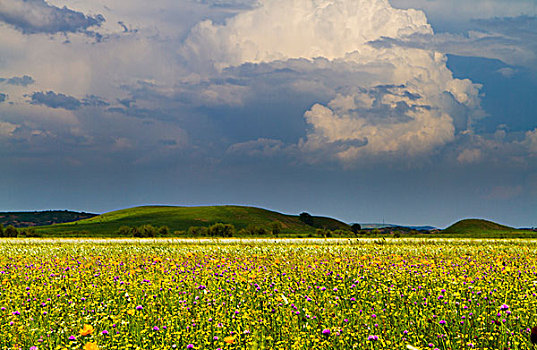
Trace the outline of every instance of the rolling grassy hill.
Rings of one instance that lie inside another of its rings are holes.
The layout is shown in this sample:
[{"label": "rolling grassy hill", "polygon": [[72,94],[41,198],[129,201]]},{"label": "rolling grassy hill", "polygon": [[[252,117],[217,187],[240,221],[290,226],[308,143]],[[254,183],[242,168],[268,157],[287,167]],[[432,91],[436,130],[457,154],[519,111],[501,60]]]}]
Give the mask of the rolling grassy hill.
[{"label": "rolling grassy hill", "polygon": [[537,232],[529,230],[522,230],[507,226],[502,225],[491,221],[480,219],[465,219],[457,222],[442,231],[442,236],[448,235],[481,238],[533,238],[537,237]]},{"label": "rolling grassy hill", "polygon": [[61,223],[71,222],[96,216],[96,214],[63,210],[64,211],[56,210],[50,210],[46,211],[20,212],[0,212],[0,223],[4,226],[12,225],[17,228],[24,227],[40,226]]},{"label": "rolling grassy hill", "polygon": [[313,227],[307,225],[300,221],[298,216],[288,215],[260,208],[240,206],[212,206],[190,207],[160,206],[144,206],[115,211],[96,216],[91,218],[69,223],[40,227],[36,227],[37,231],[46,235],[62,236],[80,233],[93,236],[113,236],[122,225],[131,227],[149,224],[156,226],[168,226],[171,232],[178,231],[185,231],[192,226],[209,226],[216,223],[224,223],[233,224],[237,230],[253,225],[268,228],[273,222],[278,221],[282,223],[282,233],[296,233],[300,234],[313,232],[318,228],[324,228],[332,230],[338,229],[349,230],[349,226],[343,222],[330,218],[313,216]]}]

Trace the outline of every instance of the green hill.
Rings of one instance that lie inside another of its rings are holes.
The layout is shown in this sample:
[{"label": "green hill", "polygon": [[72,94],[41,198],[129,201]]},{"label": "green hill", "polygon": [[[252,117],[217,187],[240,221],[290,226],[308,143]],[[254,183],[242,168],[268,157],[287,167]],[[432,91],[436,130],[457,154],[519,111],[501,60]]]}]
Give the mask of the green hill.
[{"label": "green hill", "polygon": [[15,212],[0,212],[0,223],[4,226],[11,225],[18,228],[23,227],[27,227],[49,225],[61,223],[71,222],[96,216],[98,214],[94,214],[82,212],[78,212],[63,210],[64,211],[56,210],[50,210],[46,211]]},{"label": "green hill", "polygon": [[110,212],[90,218],[70,223],[47,226],[37,227],[37,231],[47,235],[60,236],[78,234],[96,236],[114,236],[120,227],[125,226],[134,227],[149,224],[156,227],[168,226],[171,232],[178,231],[185,231],[192,226],[209,226],[216,223],[233,224],[237,230],[253,225],[269,229],[271,224],[277,221],[282,224],[282,234],[289,234],[294,233],[301,234],[313,232],[318,228],[324,228],[332,230],[338,229],[349,230],[349,226],[343,222],[330,218],[313,216],[313,226],[309,226],[300,221],[298,216],[288,215],[260,208],[240,206],[211,206],[189,207],[161,206],[144,206]]},{"label": "green hill", "polygon": [[455,223],[442,231],[442,235],[462,235],[470,237],[483,238],[516,238],[525,237],[529,238],[535,236],[535,231],[520,230],[512,227],[502,225],[491,221],[480,219],[465,219]]}]

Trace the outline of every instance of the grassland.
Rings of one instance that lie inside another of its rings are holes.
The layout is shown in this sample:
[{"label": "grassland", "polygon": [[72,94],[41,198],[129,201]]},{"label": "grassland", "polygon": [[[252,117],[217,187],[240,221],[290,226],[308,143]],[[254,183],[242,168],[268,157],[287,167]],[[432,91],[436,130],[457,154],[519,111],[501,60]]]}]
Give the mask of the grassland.
[{"label": "grassland", "polygon": [[237,239],[213,240],[200,244],[200,240],[154,239],[149,240],[61,239],[0,239],[0,281],[4,290],[0,295],[0,349],[130,349],[134,350],[173,349],[355,349],[361,350],[414,348],[438,350],[471,349],[533,350],[529,337],[530,328],[537,326],[535,273],[537,266],[537,240],[412,239],[377,239],[241,240]]},{"label": "grassland", "polygon": [[92,217],[96,215],[91,213],[67,211],[67,210],[62,211],[56,210],[51,210],[47,211],[19,212],[0,212],[0,223],[4,226],[12,225],[15,227],[26,227],[56,224],[61,223],[72,222]]},{"label": "grassland", "polygon": [[443,230],[441,234],[444,236],[456,237],[479,238],[537,238],[537,232],[528,230],[522,230],[481,219],[463,219]]},{"label": "grassland", "polygon": [[121,226],[137,226],[149,224],[155,226],[168,226],[171,231],[185,231],[192,226],[209,226],[216,223],[233,224],[238,231],[251,225],[267,228],[274,222],[280,222],[282,226],[282,234],[306,234],[314,232],[318,228],[325,228],[331,230],[350,230],[349,226],[343,222],[330,218],[313,216],[313,225],[309,226],[300,221],[299,216],[288,215],[260,208],[240,206],[211,206],[189,207],[159,206],[144,206],[110,212],[77,222],[39,227],[38,232],[51,236],[62,236],[79,233],[89,236],[113,236]]}]

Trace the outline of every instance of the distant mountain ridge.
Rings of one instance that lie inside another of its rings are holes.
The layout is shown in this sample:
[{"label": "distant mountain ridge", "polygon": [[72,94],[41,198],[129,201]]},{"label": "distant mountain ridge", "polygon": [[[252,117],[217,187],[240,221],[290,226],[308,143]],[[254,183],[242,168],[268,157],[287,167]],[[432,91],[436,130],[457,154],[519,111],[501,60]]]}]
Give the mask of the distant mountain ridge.
[{"label": "distant mountain ridge", "polygon": [[32,211],[24,212],[26,211],[14,212],[0,212],[0,223],[4,226],[11,225],[18,228],[49,225],[72,222],[85,219],[91,218],[98,215],[93,213],[79,212],[64,210],[50,210],[46,211]]},{"label": "distant mountain ridge", "polygon": [[406,228],[414,230],[423,231],[427,231],[437,229],[436,227],[432,226],[413,226],[401,225],[393,224],[371,223],[362,223],[364,224],[360,224],[363,230],[364,229],[373,229],[378,228],[376,229],[385,228],[394,228],[399,227]]}]

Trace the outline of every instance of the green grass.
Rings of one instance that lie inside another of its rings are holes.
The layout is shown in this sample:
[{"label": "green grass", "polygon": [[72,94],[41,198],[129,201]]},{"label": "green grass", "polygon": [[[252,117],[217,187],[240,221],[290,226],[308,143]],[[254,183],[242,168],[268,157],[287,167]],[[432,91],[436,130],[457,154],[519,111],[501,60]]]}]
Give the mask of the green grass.
[{"label": "green grass", "polygon": [[[316,228],[306,225],[300,221],[298,216],[288,215],[260,208],[240,206],[211,206],[189,207],[161,206],[143,206],[106,213],[92,218],[70,223],[39,227],[36,230],[46,235],[61,236],[84,232],[85,234],[93,236],[112,236],[122,225],[131,227],[149,224],[156,226],[168,226],[172,232],[177,231],[184,231],[193,226],[209,226],[216,223],[224,223],[233,224],[237,230],[253,225],[269,228],[273,222],[278,221],[282,223],[282,234],[304,234],[314,232]],[[341,229],[348,230],[349,226],[342,222],[331,218],[319,217],[314,217],[314,227],[333,229]]]},{"label": "green grass", "polygon": [[96,215],[91,213],[67,211],[67,210],[59,211],[61,210],[50,210],[46,211],[15,212],[0,212],[0,223],[5,227],[12,224],[15,227],[26,227],[48,225],[56,223],[62,223],[71,222],[92,217]]},{"label": "green grass", "polygon": [[537,238],[537,232],[525,230],[521,230],[511,227],[499,224],[491,221],[480,219],[464,219],[450,226],[444,230],[442,232],[438,237],[444,236],[457,237],[459,236],[477,238]]}]

